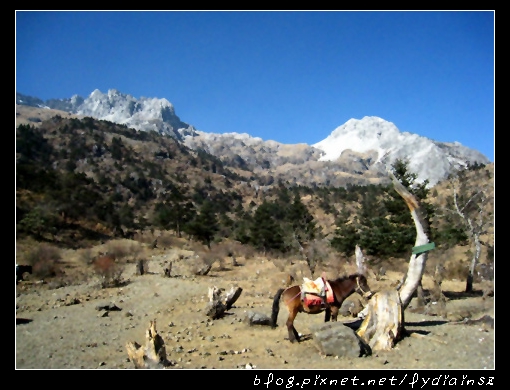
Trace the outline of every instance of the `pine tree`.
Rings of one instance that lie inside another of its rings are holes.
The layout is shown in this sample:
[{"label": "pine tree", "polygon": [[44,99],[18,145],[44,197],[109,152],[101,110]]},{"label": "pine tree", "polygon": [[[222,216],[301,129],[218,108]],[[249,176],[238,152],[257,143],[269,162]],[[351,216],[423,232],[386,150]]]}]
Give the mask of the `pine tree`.
[{"label": "pine tree", "polygon": [[287,218],[286,218],[292,227],[293,233],[295,237],[301,244],[312,241],[315,238],[318,231],[316,223],[313,217],[307,208],[302,202],[299,194],[296,190],[293,201],[288,209]]},{"label": "pine tree", "polygon": [[336,228],[333,237],[330,242],[332,247],[339,252],[345,254],[346,256],[350,256],[354,254],[356,245],[358,245],[360,240],[360,236],[355,225],[355,221],[350,221],[348,210],[344,208],[340,213],[335,221]]},{"label": "pine tree", "polygon": [[210,249],[210,245],[216,233],[219,229],[218,219],[214,211],[213,204],[208,200],[204,200],[197,215],[193,220],[186,224],[185,228],[186,232],[192,235],[204,244]]},{"label": "pine tree", "polygon": [[265,251],[273,249],[282,251],[284,248],[284,241],[283,239],[284,235],[281,227],[274,217],[274,211],[278,209],[278,204],[267,202],[265,199],[262,204],[255,210],[254,216],[250,227],[251,239],[252,244],[257,248]]}]

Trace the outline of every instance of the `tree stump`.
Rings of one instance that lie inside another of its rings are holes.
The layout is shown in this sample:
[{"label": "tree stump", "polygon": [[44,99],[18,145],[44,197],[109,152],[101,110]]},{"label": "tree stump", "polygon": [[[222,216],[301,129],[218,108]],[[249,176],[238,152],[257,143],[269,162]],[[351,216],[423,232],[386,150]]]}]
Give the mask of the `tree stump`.
[{"label": "tree stump", "polygon": [[377,292],[370,300],[370,304],[367,307],[367,313],[357,333],[370,347],[372,351],[385,350],[391,350],[395,344],[402,336],[404,316],[400,299],[399,292],[395,290]]},{"label": "tree stump", "polygon": [[147,272],[146,265],[146,261],[141,259],[139,260],[137,260],[136,267],[136,271],[137,275],[143,275]]},{"label": "tree stump", "polygon": [[202,266],[198,267],[197,268],[194,272],[196,276],[197,275],[204,276],[208,274],[212,268],[212,264],[203,264]]},{"label": "tree stump", "polygon": [[170,366],[171,362],[167,360],[166,349],[162,337],[157,333],[156,326],[156,320],[150,322],[149,328],[146,331],[146,343],[144,348],[136,342],[128,342],[126,345],[127,353],[129,358],[133,363],[136,369],[159,368],[164,368]]},{"label": "tree stump", "polygon": [[416,238],[409,264],[408,270],[401,284],[397,290],[391,290],[376,293],[370,300],[368,305],[363,311],[365,318],[357,333],[374,351],[381,350],[391,350],[396,342],[401,339],[403,332],[403,313],[409,304],[413,295],[421,281],[424,272],[429,250],[434,248],[435,244],[430,242],[427,235],[429,226],[423,215],[419,200],[412,194],[398,181],[393,173],[389,171],[395,189],[405,201],[409,209],[416,228]]},{"label": "tree stump", "polygon": [[206,310],[206,315],[213,319],[217,319],[223,316],[225,311],[229,310],[242,293],[242,288],[238,287],[237,288],[233,287],[227,292],[225,294],[223,289],[220,289],[215,286],[210,288],[209,289],[209,301]]},{"label": "tree stump", "polygon": [[226,293],[225,298],[224,297],[225,301],[226,310],[229,310],[232,306],[237,300],[241,294],[242,292],[242,288],[238,287],[237,288],[231,287],[230,291]]},{"label": "tree stump", "polygon": [[164,276],[169,277],[171,277],[171,272],[173,263],[171,261],[166,269],[165,267],[164,270]]}]

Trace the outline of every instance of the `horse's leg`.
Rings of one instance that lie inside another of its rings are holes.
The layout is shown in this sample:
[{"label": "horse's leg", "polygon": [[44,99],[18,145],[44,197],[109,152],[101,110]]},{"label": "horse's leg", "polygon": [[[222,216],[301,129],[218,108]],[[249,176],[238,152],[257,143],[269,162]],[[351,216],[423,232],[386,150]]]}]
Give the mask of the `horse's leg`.
[{"label": "horse's leg", "polygon": [[295,328],[296,327],[292,326],[292,330],[294,337],[294,341],[300,342],[300,338],[299,334]]},{"label": "horse's leg", "polygon": [[331,307],[328,305],[325,310],[325,322],[329,322],[331,318]]},{"label": "horse's leg", "polygon": [[301,341],[298,333],[293,324],[294,321],[297,314],[297,309],[296,309],[292,311],[289,311],[289,315],[286,323],[288,331],[289,339],[292,343]]},{"label": "horse's leg", "polygon": [[337,320],[338,315],[339,311],[339,307],[337,306],[331,306],[331,320],[336,322]]}]

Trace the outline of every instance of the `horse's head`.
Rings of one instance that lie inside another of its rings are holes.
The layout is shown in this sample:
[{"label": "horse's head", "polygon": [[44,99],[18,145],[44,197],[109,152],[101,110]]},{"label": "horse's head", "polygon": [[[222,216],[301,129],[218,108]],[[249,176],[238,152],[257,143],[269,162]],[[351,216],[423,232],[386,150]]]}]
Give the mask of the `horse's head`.
[{"label": "horse's head", "polygon": [[374,293],[371,291],[368,285],[367,279],[364,275],[360,274],[356,275],[356,286],[355,291],[366,299],[370,299]]}]

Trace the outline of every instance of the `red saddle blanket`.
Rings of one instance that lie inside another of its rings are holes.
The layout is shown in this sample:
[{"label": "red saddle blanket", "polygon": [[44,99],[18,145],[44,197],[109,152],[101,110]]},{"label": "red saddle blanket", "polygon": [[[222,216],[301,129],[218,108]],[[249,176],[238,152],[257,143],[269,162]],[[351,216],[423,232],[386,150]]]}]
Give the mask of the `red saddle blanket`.
[{"label": "red saddle blanket", "polygon": [[307,306],[311,307],[312,306],[322,306],[324,303],[323,297],[310,293],[305,293],[303,297],[303,303]]},{"label": "red saddle blanket", "polygon": [[325,295],[320,295],[316,293],[308,292],[304,291],[302,296],[302,300],[305,305],[310,306],[320,306],[325,305],[324,298],[328,304],[334,302],[334,297],[332,292],[331,287],[327,281],[325,281]]}]

